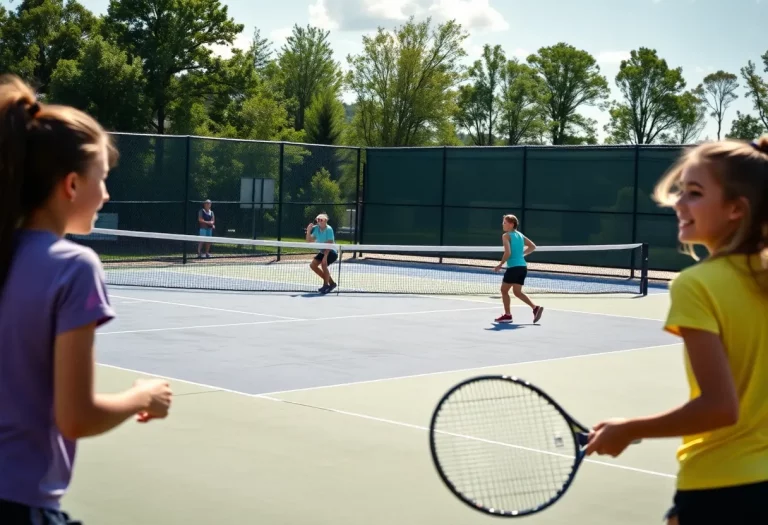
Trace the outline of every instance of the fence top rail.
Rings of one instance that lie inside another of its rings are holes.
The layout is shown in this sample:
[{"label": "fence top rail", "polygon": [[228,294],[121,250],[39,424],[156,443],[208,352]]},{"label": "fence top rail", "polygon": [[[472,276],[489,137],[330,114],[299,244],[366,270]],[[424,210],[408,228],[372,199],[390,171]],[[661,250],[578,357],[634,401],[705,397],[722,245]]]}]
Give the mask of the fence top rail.
[{"label": "fence top rail", "polygon": [[316,147],[332,149],[340,149],[360,151],[412,150],[410,151],[447,149],[458,150],[465,150],[472,149],[477,150],[486,149],[490,150],[517,149],[559,149],[566,150],[573,149],[596,150],[618,150],[633,149],[658,150],[688,148],[696,146],[693,144],[623,144],[615,145],[607,144],[585,145],[567,145],[527,144],[490,146],[486,145],[460,145],[456,146],[446,145],[422,146],[365,146],[335,145],[282,141],[275,141],[190,135],[165,134],[111,131],[108,134],[123,136],[140,136],[157,138],[180,139],[191,139],[242,143],[246,143],[308,147]]},{"label": "fence top rail", "polygon": [[520,150],[525,149],[558,150],[631,150],[637,149],[646,150],[673,150],[693,147],[696,145],[678,144],[648,144],[638,145],[634,144],[610,145],[603,144],[593,145],[523,145],[481,146],[473,145],[451,146],[414,146],[378,147],[362,147],[363,150],[379,151],[400,150],[407,150],[411,151],[424,150],[440,150],[444,149],[453,150]]},{"label": "fence top rail", "polygon": [[332,149],[360,150],[365,149],[357,146],[320,144],[284,141],[274,141],[251,139],[246,139],[189,135],[163,134],[131,132],[123,132],[111,131],[108,133],[112,135],[131,136],[140,136],[158,138],[193,139],[204,140],[228,142],[266,144],[278,146],[280,145],[310,147],[316,147]]}]

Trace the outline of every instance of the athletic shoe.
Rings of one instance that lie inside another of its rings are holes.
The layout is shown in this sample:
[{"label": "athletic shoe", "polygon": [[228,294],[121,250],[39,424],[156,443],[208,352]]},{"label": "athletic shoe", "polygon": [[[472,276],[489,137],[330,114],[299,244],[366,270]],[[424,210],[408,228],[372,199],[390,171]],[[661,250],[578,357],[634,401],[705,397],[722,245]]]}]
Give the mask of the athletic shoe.
[{"label": "athletic shoe", "polygon": [[539,321],[543,313],[544,308],[541,306],[536,306],[533,310],[534,317],[533,322],[536,323]]},{"label": "athletic shoe", "polygon": [[495,319],[495,322],[501,323],[504,322],[512,322],[513,319],[511,314],[505,314]]},{"label": "athletic shoe", "polygon": [[328,293],[334,290],[337,286],[336,282],[332,283],[327,287],[327,293]]},{"label": "athletic shoe", "polygon": [[328,292],[329,290],[329,286],[327,285],[323,285],[322,287],[318,289],[318,292],[322,294],[324,294]]}]

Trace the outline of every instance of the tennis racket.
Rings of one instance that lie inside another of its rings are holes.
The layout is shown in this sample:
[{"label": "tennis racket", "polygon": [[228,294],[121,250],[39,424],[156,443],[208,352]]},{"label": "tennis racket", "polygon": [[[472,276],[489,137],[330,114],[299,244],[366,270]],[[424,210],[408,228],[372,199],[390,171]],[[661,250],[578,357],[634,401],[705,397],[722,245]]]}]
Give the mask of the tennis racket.
[{"label": "tennis racket", "polygon": [[430,426],[430,445],[433,462],[441,479],[452,493],[475,510],[499,517],[521,517],[543,511],[561,498],[570,486],[584,458],[589,430],[568,414],[561,406],[542,390],[526,381],[515,377],[489,375],[471,378],[456,385],[446,392],[434,410]]}]

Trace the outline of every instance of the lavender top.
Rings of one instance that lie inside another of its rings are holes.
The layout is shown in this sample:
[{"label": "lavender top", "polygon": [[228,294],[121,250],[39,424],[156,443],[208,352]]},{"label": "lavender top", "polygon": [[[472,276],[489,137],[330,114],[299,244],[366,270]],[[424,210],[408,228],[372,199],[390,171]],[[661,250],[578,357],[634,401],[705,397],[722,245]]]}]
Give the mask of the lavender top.
[{"label": "lavender top", "polygon": [[55,424],[53,396],[53,353],[55,336],[96,321],[100,325],[115,317],[107,295],[102,266],[96,254],[90,249],[59,237],[48,231],[22,230],[16,236],[15,254],[6,283],[0,294],[0,498],[35,507],[56,509],[70,482],[77,444],[63,437]]}]

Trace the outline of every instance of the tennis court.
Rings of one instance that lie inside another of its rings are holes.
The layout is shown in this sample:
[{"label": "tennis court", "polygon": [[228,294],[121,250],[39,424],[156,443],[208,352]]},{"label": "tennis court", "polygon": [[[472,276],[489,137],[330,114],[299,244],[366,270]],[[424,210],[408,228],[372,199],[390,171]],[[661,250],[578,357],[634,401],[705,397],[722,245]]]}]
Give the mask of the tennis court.
[{"label": "tennis court", "polygon": [[[208,279],[195,291],[176,281],[177,270],[150,264],[157,287],[111,284],[112,299],[120,317],[100,329],[97,348],[99,390],[113,391],[127,387],[136,377],[159,376],[170,377],[176,396],[170,419],[145,426],[131,422],[103,437],[82,441],[73,485],[63,504],[87,524],[236,523],[357,525],[361,523],[482,524],[495,519],[471,510],[452,496],[439,479],[430,459],[427,430],[433,408],[444,392],[458,381],[484,372],[521,376],[543,388],[585,425],[606,417],[635,415],[667,409],[687,397],[680,342],[660,329],[669,301],[664,289],[651,287],[647,295],[597,290],[594,280],[575,285],[574,292],[590,287],[596,293],[540,293],[531,297],[546,309],[539,325],[532,325],[530,310],[513,299],[514,324],[497,326],[492,321],[502,310],[496,293],[450,294],[413,293],[409,284],[401,293],[341,293],[322,296],[311,292],[312,274],[294,291],[237,291],[220,285],[246,279],[222,261],[215,271],[199,262],[197,275]],[[592,457],[580,470],[572,488],[558,504],[526,521],[543,524],[636,524],[660,521],[674,490],[676,440],[662,440],[631,447],[620,459]],[[137,265],[123,266],[105,269],[113,283],[136,275]],[[401,282],[406,274],[419,281],[425,276],[399,273],[390,282]]]}]

